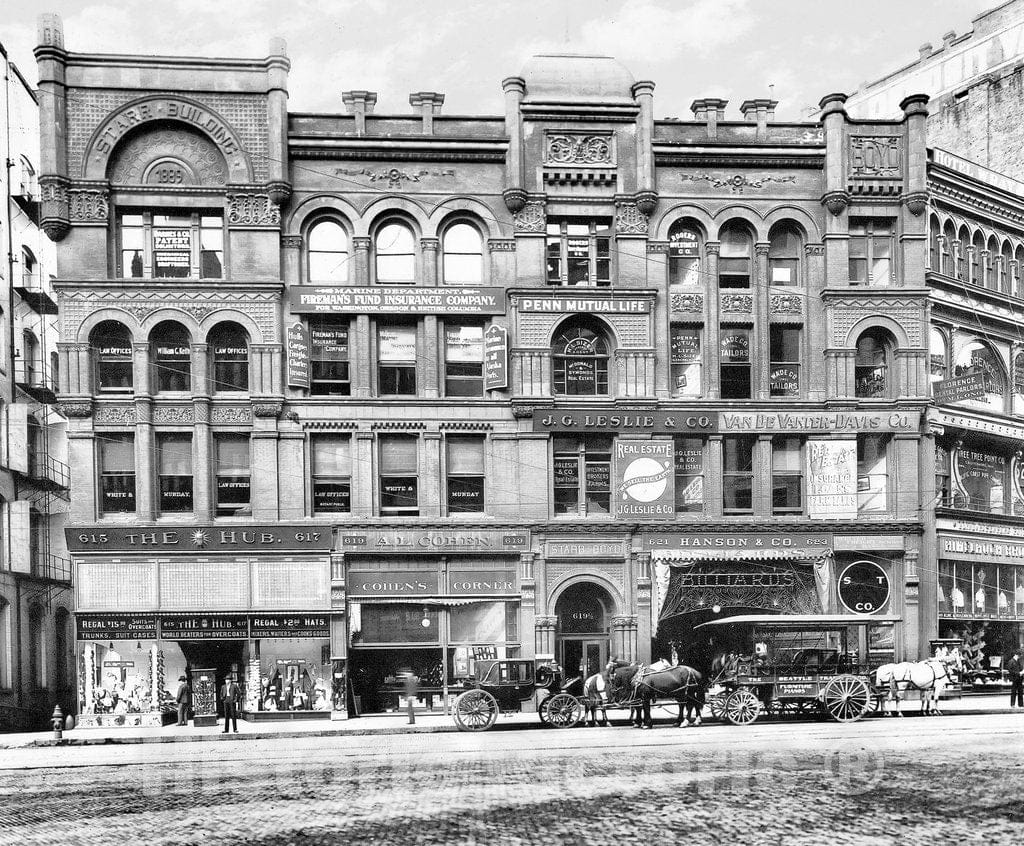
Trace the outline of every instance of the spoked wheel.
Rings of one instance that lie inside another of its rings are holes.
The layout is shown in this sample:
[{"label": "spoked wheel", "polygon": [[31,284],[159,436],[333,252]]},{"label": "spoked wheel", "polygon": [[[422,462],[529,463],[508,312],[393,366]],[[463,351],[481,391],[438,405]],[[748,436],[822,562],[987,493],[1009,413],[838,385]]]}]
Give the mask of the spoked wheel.
[{"label": "spoked wheel", "polygon": [[822,692],[822,702],[830,717],[837,722],[852,722],[861,719],[867,711],[871,700],[870,691],[867,684],[863,679],[850,675],[841,675],[829,681]]},{"label": "spoked wheel", "polygon": [[498,706],[494,696],[482,690],[470,690],[459,695],[455,701],[454,710],[454,719],[459,731],[484,731],[493,726],[496,721],[498,713]]},{"label": "spoked wheel", "polygon": [[727,697],[724,706],[724,716],[731,723],[735,725],[747,725],[753,723],[761,713],[762,706],[760,700],[750,691],[742,688],[735,691]]},{"label": "spoked wheel", "polygon": [[556,728],[569,728],[577,725],[583,717],[583,707],[581,703],[576,697],[566,693],[558,693],[546,699],[546,723]]},{"label": "spoked wheel", "polygon": [[549,694],[542,699],[538,706],[538,716],[542,724],[547,725],[549,724],[548,710],[548,703],[553,697]]},{"label": "spoked wheel", "polygon": [[713,718],[721,720],[725,714],[725,703],[728,697],[729,693],[720,693],[707,697],[706,703]]}]

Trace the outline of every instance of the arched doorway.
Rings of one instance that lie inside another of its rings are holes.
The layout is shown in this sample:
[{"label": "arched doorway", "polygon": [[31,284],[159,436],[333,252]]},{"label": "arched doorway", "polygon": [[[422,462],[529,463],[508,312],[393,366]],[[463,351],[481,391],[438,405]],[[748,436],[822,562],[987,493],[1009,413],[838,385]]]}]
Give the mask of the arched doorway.
[{"label": "arched doorway", "polygon": [[602,670],[608,661],[610,620],[615,608],[612,598],[604,588],[592,582],[580,582],[568,586],[560,595],[555,605],[556,625],[556,659],[569,680],[580,674],[585,678]]}]

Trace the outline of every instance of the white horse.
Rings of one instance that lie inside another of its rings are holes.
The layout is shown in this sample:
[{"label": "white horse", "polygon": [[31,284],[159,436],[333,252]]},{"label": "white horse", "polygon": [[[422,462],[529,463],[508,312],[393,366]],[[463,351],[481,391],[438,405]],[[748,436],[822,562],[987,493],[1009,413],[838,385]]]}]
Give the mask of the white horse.
[{"label": "white horse", "polygon": [[[889,693],[882,702],[881,709],[883,714],[892,713],[902,717],[900,694],[912,690],[918,691],[921,699],[921,711],[922,715],[941,714],[938,708],[939,697],[951,681],[946,662],[933,658],[915,662],[904,662],[881,665],[875,672],[875,686],[879,689],[886,687]],[[885,702],[894,702],[895,712],[885,710]]]},{"label": "white horse", "polygon": [[611,726],[607,715],[608,691],[607,682],[604,673],[595,673],[584,680],[583,687],[583,697],[585,701],[584,712],[584,723],[590,725],[598,725],[597,712],[600,709],[604,726]]}]

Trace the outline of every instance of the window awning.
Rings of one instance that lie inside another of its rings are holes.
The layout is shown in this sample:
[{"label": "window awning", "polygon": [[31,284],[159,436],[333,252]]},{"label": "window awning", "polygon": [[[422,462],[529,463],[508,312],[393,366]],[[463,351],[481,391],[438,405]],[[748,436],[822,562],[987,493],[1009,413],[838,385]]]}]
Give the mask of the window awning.
[{"label": "window awning", "polygon": [[659,563],[709,561],[748,561],[791,560],[816,561],[831,553],[831,549],[823,548],[818,549],[798,548],[697,548],[684,549],[652,550],[652,562]]}]

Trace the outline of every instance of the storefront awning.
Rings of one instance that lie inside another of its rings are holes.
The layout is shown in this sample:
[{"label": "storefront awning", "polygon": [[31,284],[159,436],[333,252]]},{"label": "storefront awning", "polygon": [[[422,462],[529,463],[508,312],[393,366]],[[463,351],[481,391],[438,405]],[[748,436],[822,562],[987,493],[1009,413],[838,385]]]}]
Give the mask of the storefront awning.
[{"label": "storefront awning", "polygon": [[652,559],[655,563],[662,562],[733,561],[757,561],[778,560],[815,561],[831,553],[831,549],[781,548],[688,548],[684,549],[656,550],[652,551]]}]

